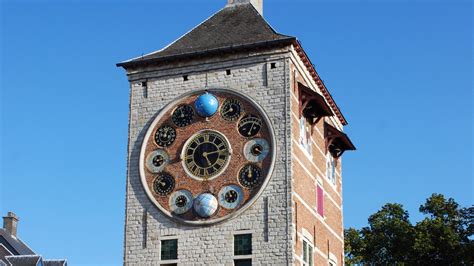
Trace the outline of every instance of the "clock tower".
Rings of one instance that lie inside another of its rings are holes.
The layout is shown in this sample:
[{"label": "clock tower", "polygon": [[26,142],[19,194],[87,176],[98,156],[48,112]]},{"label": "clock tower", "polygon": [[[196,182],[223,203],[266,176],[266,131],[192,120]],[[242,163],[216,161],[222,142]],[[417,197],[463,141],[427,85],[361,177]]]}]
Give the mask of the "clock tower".
[{"label": "clock tower", "polygon": [[355,150],[354,146],[342,129],[347,122],[301,46],[296,38],[276,32],[263,17],[263,4],[261,0],[229,0],[225,7],[182,37],[163,49],[117,64],[125,69],[130,83],[130,100],[125,229],[124,265],[312,265],[343,264],[343,240],[341,156],[346,150]]}]

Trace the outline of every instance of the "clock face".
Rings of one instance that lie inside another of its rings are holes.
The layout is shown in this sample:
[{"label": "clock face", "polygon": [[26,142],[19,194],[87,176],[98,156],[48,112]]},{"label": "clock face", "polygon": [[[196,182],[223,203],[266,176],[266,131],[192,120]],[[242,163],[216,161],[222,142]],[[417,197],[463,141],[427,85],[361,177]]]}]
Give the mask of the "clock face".
[{"label": "clock face", "polygon": [[191,225],[203,225],[216,223],[237,216],[251,206],[263,192],[270,179],[276,159],[274,134],[270,121],[261,107],[247,96],[230,90],[215,89],[197,91],[185,94],[172,101],[163,109],[159,111],[150,126],[144,138],[139,161],[140,176],[145,191],[152,202],[163,214],[176,221]]},{"label": "clock face", "polygon": [[258,139],[253,139],[247,142],[244,147],[244,154],[247,159],[251,162],[259,162],[264,160],[268,155],[270,151],[270,147],[268,143],[265,139],[261,138],[256,138]]},{"label": "clock face", "polygon": [[262,120],[258,117],[254,115],[245,115],[240,121],[238,125],[238,130],[241,135],[245,137],[252,137],[256,135],[260,130],[262,126]]},{"label": "clock face", "polygon": [[192,208],[193,202],[193,197],[191,192],[186,190],[181,190],[174,192],[171,196],[169,200],[169,204],[171,212],[175,214],[183,214],[187,212]]},{"label": "clock face", "polygon": [[230,145],[223,135],[215,131],[210,131],[206,130],[198,133],[186,144],[182,154],[185,168],[190,176],[201,178],[206,180],[214,177],[221,173],[225,168],[230,158]]},{"label": "clock face", "polygon": [[237,185],[228,185],[230,186],[223,187],[219,193],[219,203],[223,208],[230,209],[234,209],[238,207],[242,201],[244,197],[244,194],[241,188]]},{"label": "clock face", "polygon": [[240,117],[242,109],[241,104],[238,100],[233,98],[229,98],[224,101],[222,105],[221,110],[220,112],[223,119],[229,121],[234,121]]},{"label": "clock face", "polygon": [[170,146],[175,141],[176,137],[176,131],[173,127],[166,125],[159,128],[158,129],[155,134],[155,141],[159,146],[166,147]]},{"label": "clock face", "polygon": [[154,173],[158,173],[162,171],[169,162],[169,157],[165,150],[158,149],[150,153],[147,157],[146,165],[149,171],[153,172]]},{"label": "clock face", "polygon": [[169,194],[173,190],[175,186],[175,182],[174,178],[170,174],[164,173],[157,176],[156,177],[153,182],[153,189],[155,193],[161,196],[164,196]]},{"label": "clock face", "polygon": [[248,164],[241,169],[239,173],[239,180],[240,184],[246,188],[251,189],[255,188],[256,187],[260,184],[262,176],[262,170],[257,166],[252,164]]},{"label": "clock face", "polygon": [[175,125],[179,127],[184,127],[189,125],[193,121],[194,113],[194,112],[193,108],[189,105],[183,105],[181,106],[180,106],[173,112],[172,119]]}]

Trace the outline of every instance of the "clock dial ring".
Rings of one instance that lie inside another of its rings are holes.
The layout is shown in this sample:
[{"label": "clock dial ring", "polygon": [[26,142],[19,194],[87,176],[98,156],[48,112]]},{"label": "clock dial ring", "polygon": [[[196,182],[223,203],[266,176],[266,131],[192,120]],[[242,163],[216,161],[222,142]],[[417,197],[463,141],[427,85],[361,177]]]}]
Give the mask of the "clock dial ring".
[{"label": "clock dial ring", "polygon": [[258,134],[262,127],[263,122],[262,121],[257,115],[251,114],[247,114],[239,121],[238,126],[238,130],[241,135],[248,138],[256,136]]},{"label": "clock dial ring", "polygon": [[184,145],[181,156],[183,162],[183,166],[187,174],[191,177],[201,181],[203,180],[207,181],[218,177],[227,167],[231,159],[232,150],[228,140],[225,136],[217,131],[211,130],[203,130],[193,135]]},{"label": "clock dial ring", "polygon": [[193,196],[191,192],[187,190],[178,190],[171,195],[169,199],[169,204],[171,212],[180,215],[178,214],[183,214],[187,212],[192,208],[193,202]]},{"label": "clock dial ring", "polygon": [[[184,105],[193,106],[195,99],[205,91],[194,92],[185,94],[174,100],[159,112],[150,127],[144,138],[142,147],[141,158],[145,158],[150,152],[157,149],[156,143],[151,144],[149,131],[154,130],[165,124],[173,126],[176,130],[176,139],[172,145],[163,148],[170,155],[170,163],[166,167],[165,171],[174,175],[176,183],[174,191],[166,196],[158,196],[154,193],[150,193],[153,180],[153,176],[148,171],[144,171],[143,166],[140,166],[140,175],[148,196],[154,204],[164,214],[177,221],[185,224],[200,225],[217,223],[238,215],[247,209],[260,195],[270,179],[275,162],[276,155],[272,147],[268,156],[258,164],[263,170],[261,183],[253,189],[245,189],[241,186],[243,193],[242,203],[234,209],[219,208],[213,216],[205,218],[193,215],[194,211],[189,211],[183,214],[176,214],[170,208],[169,199],[174,192],[181,190],[191,191],[194,197],[210,191],[217,198],[220,190],[224,187],[233,184],[240,186],[237,178],[240,168],[249,162],[245,157],[243,153],[245,143],[255,138],[266,138],[271,148],[275,142],[272,126],[263,109],[250,98],[235,91],[217,89],[208,91],[216,96],[221,107],[225,99],[234,98],[241,102],[243,110],[248,114],[254,114],[262,120],[262,127],[256,135],[250,138],[239,135],[237,124],[244,114],[234,121],[226,121],[220,114],[220,108],[216,116],[205,118],[196,115],[191,123],[184,127],[175,126],[172,120],[173,111],[179,106]],[[219,176],[205,180],[201,178],[193,178],[186,173],[181,156],[184,145],[195,134],[203,129],[219,132],[227,138],[232,149],[231,158],[228,165]],[[144,165],[144,159],[140,159],[140,165]]]},{"label": "clock dial ring", "polygon": [[242,202],[244,198],[244,194],[243,191],[240,186],[232,184],[224,187],[220,190],[218,196],[219,194],[218,200],[221,207],[228,209],[234,209],[238,207]]},{"label": "clock dial ring", "polygon": [[165,167],[169,164],[169,159],[170,161],[169,155],[164,150],[160,149],[158,149],[148,154],[147,159],[146,165],[148,170],[153,173],[158,173],[163,171]]},{"label": "clock dial ring", "polygon": [[231,122],[236,120],[240,117],[243,110],[242,109],[241,102],[234,98],[227,98],[223,103],[220,110],[220,113],[223,119],[227,121],[231,121]]},{"label": "clock dial ring", "polygon": [[175,125],[179,127],[185,127],[191,124],[194,118],[195,114],[194,110],[191,105],[184,104],[177,107],[173,112],[172,116],[172,120]]},{"label": "clock dial ring", "polygon": [[172,145],[176,138],[176,130],[172,127],[168,125],[163,125],[157,129],[155,133],[154,138],[156,144],[162,147],[167,147],[171,145]]},{"label": "clock dial ring", "polygon": [[254,164],[248,164],[244,166],[243,166],[239,172],[239,174],[238,179],[240,184],[247,189],[254,189],[258,187],[262,181],[262,169],[258,166]]},{"label": "clock dial ring", "polygon": [[161,196],[165,196],[169,194],[174,190],[175,184],[175,180],[173,176],[167,173],[161,173],[154,178],[153,183],[153,190],[157,195]]},{"label": "clock dial ring", "polygon": [[253,162],[260,162],[262,161],[269,155],[270,151],[270,147],[268,141],[267,141],[263,138],[257,138],[249,141],[245,144],[244,149],[244,155],[248,161]]}]

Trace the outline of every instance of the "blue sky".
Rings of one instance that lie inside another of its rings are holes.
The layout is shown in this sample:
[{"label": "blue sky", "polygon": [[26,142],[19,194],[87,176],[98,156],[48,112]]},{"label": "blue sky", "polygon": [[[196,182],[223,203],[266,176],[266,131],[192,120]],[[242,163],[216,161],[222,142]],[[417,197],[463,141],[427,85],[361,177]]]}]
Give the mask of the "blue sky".
[{"label": "blue sky", "polygon": [[[223,7],[225,0],[156,1],[45,1],[1,0],[1,113],[0,208],[2,216],[11,209],[20,216],[19,235],[37,252],[49,258],[68,258],[71,265],[120,265],[122,261],[124,215],[128,103],[128,85],[124,71],[114,66],[117,62],[162,48]],[[408,209],[414,222],[420,219],[417,209],[431,193],[438,192],[454,198],[464,206],[473,203],[473,132],[472,57],[473,11],[470,1],[455,0],[315,1],[273,1],[265,0],[265,18],[281,33],[297,36],[349,122],[346,130],[358,148],[357,152],[347,152],[344,157],[344,226],[366,226],[367,217],[387,202],[400,202]]]}]

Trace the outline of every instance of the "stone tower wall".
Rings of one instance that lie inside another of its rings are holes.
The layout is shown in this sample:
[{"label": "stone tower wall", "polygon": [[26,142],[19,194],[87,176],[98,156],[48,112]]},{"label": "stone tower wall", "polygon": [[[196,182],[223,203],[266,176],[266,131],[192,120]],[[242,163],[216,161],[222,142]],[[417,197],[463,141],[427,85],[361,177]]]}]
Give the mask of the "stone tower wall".
[{"label": "stone tower wall", "polygon": [[[254,265],[287,265],[293,262],[293,239],[291,199],[291,175],[292,167],[290,158],[292,149],[291,133],[292,123],[290,108],[290,48],[247,54],[241,54],[204,60],[170,64],[127,71],[130,84],[129,152],[127,179],[125,240],[124,260],[126,265],[160,265],[160,241],[169,238],[178,238],[178,265],[233,265],[233,234],[240,232],[252,232],[253,253],[251,257]],[[232,89],[248,95],[264,108],[273,125],[277,142],[277,153],[275,169],[268,185],[259,199],[241,215],[216,225],[197,227],[180,225],[163,215],[149,200],[141,184],[138,165],[140,151],[144,135],[157,113],[172,100],[189,91],[202,89],[207,87]],[[225,73],[228,69],[232,70],[230,76]],[[183,75],[187,75],[188,80],[184,82]],[[146,90],[141,84],[146,81]]]}]

